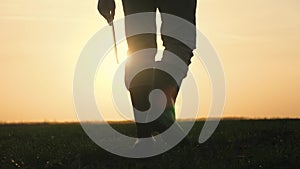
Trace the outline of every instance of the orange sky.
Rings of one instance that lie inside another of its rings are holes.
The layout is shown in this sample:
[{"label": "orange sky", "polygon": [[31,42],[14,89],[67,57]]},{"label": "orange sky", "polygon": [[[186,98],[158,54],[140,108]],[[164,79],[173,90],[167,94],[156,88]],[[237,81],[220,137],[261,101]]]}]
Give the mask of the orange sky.
[{"label": "orange sky", "polygon": [[[106,24],[96,11],[96,1],[62,0],[58,1],[46,0],[1,0],[0,5],[0,42],[1,46],[0,55],[1,59],[0,66],[0,121],[73,121],[77,119],[73,105],[72,84],[74,69],[81,50],[88,40],[95,32]],[[275,1],[271,0],[254,0],[250,1],[232,0],[225,1],[219,0],[199,0],[197,11],[197,27],[206,35],[216,48],[223,63],[227,85],[227,98],[223,117],[296,117],[300,118],[300,47],[300,13],[299,9],[300,1],[296,0]],[[209,85],[205,76],[200,70],[197,75],[204,75],[199,80],[202,104],[200,117],[204,117],[209,103]],[[118,5],[116,19],[121,18],[123,13],[120,1],[116,0]],[[191,71],[196,71],[199,64],[195,61],[191,66]],[[118,115],[110,115],[108,119],[119,119]],[[98,102],[108,102],[102,98],[99,98]]]}]

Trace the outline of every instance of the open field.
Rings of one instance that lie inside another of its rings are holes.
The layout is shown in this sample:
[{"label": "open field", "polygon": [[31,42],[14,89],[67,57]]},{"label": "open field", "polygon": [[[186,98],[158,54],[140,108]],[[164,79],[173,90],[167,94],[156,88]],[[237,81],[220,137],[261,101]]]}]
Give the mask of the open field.
[{"label": "open field", "polygon": [[[300,120],[284,119],[273,120],[222,120],[219,126],[211,138],[203,144],[198,145],[197,140],[204,122],[198,120],[189,134],[189,136],[192,141],[192,145],[184,147],[175,147],[171,150],[158,156],[144,159],[132,159],[120,157],[109,153],[99,147],[89,139],[82,129],[80,125],[75,123],[65,124],[4,124],[0,125],[0,169],[20,168],[53,169],[59,168],[86,169],[142,169],[146,168],[165,169],[169,168],[174,169],[194,168],[211,169],[260,169],[264,168],[273,169],[295,169],[300,167]],[[135,126],[132,124],[113,124],[114,128],[129,135],[135,135]]]}]

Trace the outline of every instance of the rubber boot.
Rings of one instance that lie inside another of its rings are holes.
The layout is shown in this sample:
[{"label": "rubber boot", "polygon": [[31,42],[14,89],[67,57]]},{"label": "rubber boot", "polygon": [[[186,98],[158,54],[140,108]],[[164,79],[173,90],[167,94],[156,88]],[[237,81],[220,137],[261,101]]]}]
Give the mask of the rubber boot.
[{"label": "rubber boot", "polygon": [[[171,75],[164,71],[159,69],[155,69],[153,75],[154,73],[154,81],[153,88],[162,90],[165,94],[167,98],[167,104],[165,109],[161,116],[151,124],[155,124],[151,127],[159,133],[163,133],[165,131],[174,124],[174,129],[172,134],[176,135],[180,137],[186,134],[179,124],[177,122],[176,124],[175,109],[175,104],[176,100],[180,87],[182,79],[180,79],[180,83],[176,82],[176,81]],[[189,137],[185,137],[179,144],[181,146],[190,145]]]},{"label": "rubber boot", "polygon": [[[153,86],[152,85],[154,77],[153,76],[153,69],[147,69],[137,74],[133,79],[130,84],[129,90],[133,107],[137,110],[142,112],[146,111],[150,108],[149,95],[152,90],[153,90]],[[144,138],[151,137],[152,129],[151,130],[151,125],[148,123],[141,123],[137,121],[146,121],[145,120],[147,119],[139,119],[137,120],[138,114],[136,114],[140,112],[138,112],[134,110],[134,115],[137,122],[136,121],[137,133],[137,137],[140,138]],[[141,118],[140,115],[139,118]],[[144,84],[142,85],[139,84]]]}]

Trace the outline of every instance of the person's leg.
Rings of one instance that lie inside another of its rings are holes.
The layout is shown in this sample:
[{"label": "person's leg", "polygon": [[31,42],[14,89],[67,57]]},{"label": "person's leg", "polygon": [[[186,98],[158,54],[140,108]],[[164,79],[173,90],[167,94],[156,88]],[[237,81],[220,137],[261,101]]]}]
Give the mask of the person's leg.
[{"label": "person's leg", "polygon": [[[192,62],[190,60],[193,55],[192,51],[195,49],[196,45],[196,17],[195,18],[196,10],[197,0],[159,0],[159,12],[169,14],[183,19],[191,23],[191,25],[194,25],[195,27],[191,27],[191,26],[182,22],[178,23],[176,21],[172,20],[166,16],[162,15],[162,23],[161,28],[163,44],[165,46],[165,50],[169,51],[173,53],[179,57],[188,65]],[[180,34],[185,37],[181,37],[184,42],[180,41],[177,39],[164,35],[165,34]]]},{"label": "person's leg", "polygon": [[151,137],[152,129],[151,125],[148,123],[142,123],[146,121],[147,116],[142,116],[137,113],[148,111],[146,110],[150,109],[149,93],[154,89],[153,88],[152,82],[153,70],[149,69],[139,73],[135,76],[131,82],[131,87],[129,89],[131,100],[134,110],[134,115],[136,123],[137,131],[137,137],[140,138],[144,138]]},{"label": "person's leg", "polygon": [[[183,22],[178,23],[163,15],[162,16],[162,24],[161,26],[162,38],[165,49],[162,60],[158,64],[164,68],[177,75],[175,80],[172,75],[162,71],[156,71],[155,76],[154,82],[155,86],[161,88],[166,94],[169,103],[166,108],[161,117],[156,120],[157,124],[157,129],[161,133],[168,129],[175,121],[175,108],[174,108],[176,99],[182,80],[186,77],[188,69],[188,65],[192,62],[190,60],[194,54],[192,52],[196,45],[196,31],[195,22],[196,0],[159,0],[158,4],[160,12],[170,14],[184,19],[190,22],[190,25],[182,23]],[[182,32],[189,32],[182,38],[184,42],[182,42],[169,36],[164,35],[166,34],[172,34],[170,35],[182,34]],[[178,132],[182,129],[178,126]],[[178,57],[180,58],[174,58],[174,56]]]},{"label": "person's leg", "polygon": [[[132,104],[135,109],[141,111],[145,111],[150,108],[150,104],[148,99],[149,95],[153,88],[153,70],[150,69],[139,72],[139,67],[144,67],[140,65],[156,62],[155,61],[156,49],[157,48],[156,39],[156,34],[144,34],[134,35],[136,30],[142,29],[144,31],[152,32],[156,32],[156,23],[155,14],[149,14],[145,20],[142,20],[129,17],[125,17],[125,30],[127,38],[128,50],[128,57],[125,68],[125,80],[126,86],[130,93]],[[155,12],[157,8],[156,7],[155,0],[122,0],[124,12],[125,16],[138,13],[145,12]],[[137,130],[137,134],[138,138],[142,138],[151,137],[151,127],[149,124],[145,123],[136,122]],[[134,111],[135,121],[144,119],[137,119],[137,113],[139,112]],[[145,49],[151,49],[151,52],[139,52]]]},{"label": "person's leg", "polygon": [[175,101],[173,98],[177,96],[178,92],[178,88],[174,88],[173,86],[176,86],[176,80],[166,72],[162,70],[158,69],[155,69],[154,74],[154,88],[159,89],[163,91],[166,97],[167,101],[165,109],[162,113],[156,120],[152,122],[153,129],[158,132],[161,133],[168,129],[175,121],[175,106],[174,108]]},{"label": "person's leg", "polygon": [[[157,48],[156,38],[156,34],[142,34],[131,36],[131,35],[136,33],[134,31],[141,29],[145,31],[154,32],[156,32],[156,15],[153,13],[153,15],[147,15],[147,18],[142,22],[138,19],[132,18],[134,19],[125,18],[125,32],[127,37],[128,51],[128,55],[130,55],[140,50],[150,48]],[[155,12],[157,8],[156,5],[155,0],[122,0],[124,13],[125,15],[126,16],[139,13],[145,12]],[[154,59],[155,54],[152,58]]]}]

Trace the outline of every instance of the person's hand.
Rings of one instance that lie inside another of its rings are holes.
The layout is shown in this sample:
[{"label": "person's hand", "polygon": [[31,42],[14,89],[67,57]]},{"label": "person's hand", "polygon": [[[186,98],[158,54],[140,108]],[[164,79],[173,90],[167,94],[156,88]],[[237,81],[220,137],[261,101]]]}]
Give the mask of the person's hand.
[{"label": "person's hand", "polygon": [[113,0],[99,0],[98,3],[98,10],[101,15],[106,19],[109,24],[113,21],[115,13],[115,1]]}]

